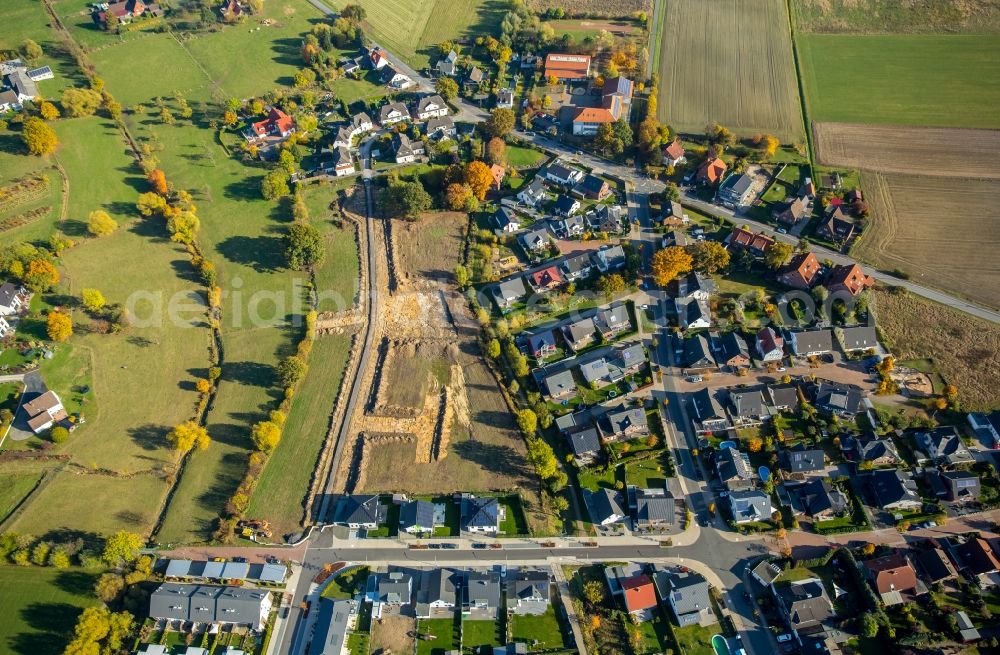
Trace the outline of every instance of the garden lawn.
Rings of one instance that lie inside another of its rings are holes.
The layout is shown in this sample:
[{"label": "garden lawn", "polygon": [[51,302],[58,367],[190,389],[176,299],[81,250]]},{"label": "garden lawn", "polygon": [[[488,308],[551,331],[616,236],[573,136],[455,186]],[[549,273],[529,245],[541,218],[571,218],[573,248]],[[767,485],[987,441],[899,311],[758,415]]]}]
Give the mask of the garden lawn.
[{"label": "garden lawn", "polygon": [[799,34],[798,41],[800,65],[810,120],[842,122],[992,128],[1000,128],[1000,114],[990,109],[1000,106],[1000,70],[996,65],[1000,52],[1000,40],[994,35],[857,35]]},{"label": "garden lawn", "polygon": [[710,640],[712,636],[721,632],[719,625],[704,627],[697,625],[693,625],[682,628],[673,627],[672,631],[681,653],[688,655],[715,655]]},{"label": "garden lawn", "polygon": [[534,149],[520,146],[508,146],[506,150],[507,163],[511,166],[518,169],[538,167],[546,158],[545,154]]},{"label": "garden lawn", "polygon": [[321,596],[333,599],[351,599],[363,587],[367,580],[370,571],[369,567],[354,567],[343,573],[336,574],[323,590]]},{"label": "garden lawn", "polygon": [[441,618],[439,619],[423,619],[418,621],[417,629],[418,635],[435,635],[433,640],[417,639],[417,655],[442,655],[449,650],[457,650],[459,646],[459,636],[456,622],[454,618]]},{"label": "garden lawn", "polygon": [[502,534],[509,536],[530,534],[524,513],[520,497],[516,496],[507,496],[498,499],[500,507],[504,509],[505,513],[504,518],[501,522],[499,528]]},{"label": "garden lawn", "polygon": [[16,51],[24,40],[31,39],[40,45],[44,55],[36,62],[27,62],[32,65],[50,66],[55,78],[38,82],[38,92],[47,99],[58,98],[66,87],[85,84],[85,80],[72,57],[64,52],[56,31],[48,27],[51,21],[43,3],[33,0],[3,0],[3,18],[0,22],[0,51],[9,52]]},{"label": "garden lawn", "polygon": [[311,354],[309,371],[298,389],[284,428],[282,441],[272,455],[261,477],[249,507],[249,515],[270,520],[276,535],[294,532],[302,520],[305,501],[319,454],[330,427],[330,419],[340,388],[348,358],[352,339],[346,335],[325,335],[316,340]]},{"label": "garden lawn", "polygon": [[525,641],[531,650],[557,649],[565,647],[563,636],[554,608],[551,604],[543,615],[513,615],[510,620],[512,641]]},{"label": "garden lawn", "polygon": [[345,221],[342,228],[331,221],[331,212],[328,208],[330,202],[334,201],[336,194],[330,185],[313,185],[306,188],[305,197],[310,213],[310,221],[323,235],[326,247],[326,257],[324,263],[315,270],[316,291],[318,295],[318,311],[323,312],[329,311],[336,312],[347,310],[354,306],[360,282],[359,274],[360,266],[356,237],[356,228],[352,223]]},{"label": "garden lawn", "polygon": [[82,609],[99,603],[91,593],[99,572],[70,569],[59,570],[35,567],[26,568],[3,565],[0,569],[0,614],[4,617],[0,624],[0,655],[60,655]]},{"label": "garden lawn", "polygon": [[[183,93],[189,100],[207,100],[212,96],[211,79],[172,33],[144,33],[141,37],[119,42],[91,53],[90,57],[111,93],[124,105],[147,103],[157,96],[167,98]],[[136,62],[163,62],[156,69],[155,74],[136,74]]]},{"label": "garden lawn", "polygon": [[479,652],[480,647],[485,646],[497,646],[502,645],[503,641],[498,634],[497,621],[481,620],[467,620],[462,622],[462,642],[465,652]]},{"label": "garden lawn", "polygon": [[32,491],[45,474],[45,469],[34,463],[5,462],[3,469],[0,473],[0,524],[2,524],[18,506]]}]

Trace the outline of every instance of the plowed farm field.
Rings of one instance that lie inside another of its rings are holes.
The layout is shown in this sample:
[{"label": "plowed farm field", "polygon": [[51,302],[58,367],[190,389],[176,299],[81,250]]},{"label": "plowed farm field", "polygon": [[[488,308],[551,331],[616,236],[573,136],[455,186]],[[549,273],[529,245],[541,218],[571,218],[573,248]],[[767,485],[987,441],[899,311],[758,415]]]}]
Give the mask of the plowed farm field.
[{"label": "plowed farm field", "polygon": [[785,0],[667,0],[659,65],[659,117],[681,132],[702,132],[707,124],[718,122],[743,135],[766,131],[787,142],[803,139],[803,124]]},{"label": "plowed farm field", "polygon": [[814,124],[815,145],[820,163],[850,169],[866,169],[884,172],[955,177],[1000,178],[1000,168],[992,164],[996,152],[1000,151],[1000,131],[994,130],[884,126],[823,122]]},{"label": "plowed farm field", "polygon": [[915,281],[958,293],[972,300],[994,307],[1000,307],[1000,260],[996,255],[1000,247],[1000,217],[994,209],[995,199],[1000,192],[1000,178],[991,180],[872,172],[862,172],[862,185],[872,212],[868,229],[852,250],[852,255],[886,269],[901,269]]}]

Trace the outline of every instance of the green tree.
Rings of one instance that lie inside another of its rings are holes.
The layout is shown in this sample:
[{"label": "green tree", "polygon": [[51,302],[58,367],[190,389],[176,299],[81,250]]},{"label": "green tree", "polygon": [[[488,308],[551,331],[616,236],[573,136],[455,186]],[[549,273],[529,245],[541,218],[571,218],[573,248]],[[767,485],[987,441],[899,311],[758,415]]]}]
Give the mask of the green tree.
[{"label": "green tree", "polygon": [[340,13],[340,16],[356,26],[365,20],[367,14],[365,9],[362,5],[352,3],[344,6]]},{"label": "green tree", "polygon": [[597,282],[597,289],[604,295],[609,298],[619,293],[623,292],[626,288],[626,284],[624,278],[619,274],[614,274],[604,275],[599,278]]},{"label": "green tree", "polygon": [[488,345],[487,349],[487,353],[490,358],[494,359],[498,358],[501,352],[501,348],[500,343],[497,339],[491,339]]},{"label": "green tree", "polygon": [[770,268],[775,269],[782,267],[789,261],[793,253],[793,245],[782,242],[774,242],[767,250],[765,254],[765,262]]},{"label": "green tree", "polygon": [[261,192],[263,197],[268,200],[273,200],[290,194],[289,181],[289,174],[284,168],[276,168],[269,172],[264,178],[261,184]]},{"label": "green tree", "polygon": [[390,216],[403,217],[414,220],[423,212],[428,210],[432,205],[432,199],[419,181],[405,181],[397,179],[391,179],[388,185],[382,192],[382,202]]},{"label": "green tree", "polygon": [[47,564],[52,545],[47,542],[39,542],[31,549],[31,562],[38,566],[43,566]]},{"label": "green tree", "polygon": [[54,130],[40,118],[33,116],[26,119],[23,124],[21,137],[28,150],[31,154],[39,156],[49,154],[55,151],[58,146],[58,139]]},{"label": "green tree", "polygon": [[101,557],[106,564],[111,567],[117,567],[135,561],[143,544],[142,536],[124,530],[120,530],[107,538]]},{"label": "green tree", "polygon": [[456,98],[459,90],[457,82],[453,78],[441,76],[435,82],[435,89],[444,100],[450,102]]},{"label": "green tree", "polygon": [[875,615],[871,612],[865,612],[861,617],[861,635],[867,638],[873,638],[878,634],[879,624]]},{"label": "green tree", "polygon": [[47,121],[51,121],[57,119],[60,115],[59,111],[53,103],[45,101],[39,107],[39,112],[42,118]]},{"label": "green tree", "polygon": [[700,273],[713,274],[729,266],[730,260],[730,251],[717,241],[699,241],[687,246],[687,252],[692,256],[692,268]]},{"label": "green tree", "polygon": [[280,361],[277,367],[277,374],[282,386],[287,388],[295,386],[305,375],[308,369],[308,366],[303,358],[297,355],[293,355],[285,358]]},{"label": "green tree", "polygon": [[167,229],[171,236],[172,241],[184,244],[192,244],[196,240],[197,234],[200,229],[200,220],[193,211],[183,211],[172,214],[167,221]]},{"label": "green tree", "polygon": [[53,443],[60,444],[67,441],[69,437],[69,431],[65,427],[57,426],[51,429],[49,433],[49,438]]},{"label": "green tree", "polygon": [[68,568],[71,564],[71,559],[69,553],[62,547],[55,547],[49,555],[48,565],[58,569],[63,569]]},{"label": "green tree", "polygon": [[110,235],[118,229],[118,223],[106,212],[102,210],[95,210],[89,213],[88,218],[87,230],[92,235],[98,237]]},{"label": "green tree", "polygon": [[124,590],[125,582],[122,576],[116,573],[109,572],[100,576],[95,584],[94,593],[101,600],[107,603],[114,602]]},{"label": "green tree", "polygon": [[513,129],[515,124],[515,117],[514,113],[511,109],[501,108],[497,108],[492,111],[485,123],[486,132],[493,137],[503,137]]},{"label": "green tree", "polygon": [[137,200],[136,206],[141,215],[146,216],[151,216],[155,214],[163,214],[167,209],[168,205],[166,199],[154,192],[145,192],[140,194]]},{"label": "green tree", "polygon": [[46,330],[49,337],[52,341],[59,342],[65,342],[73,333],[73,324],[70,315],[62,312],[52,311],[48,314]]},{"label": "green tree", "polygon": [[584,596],[591,605],[598,605],[604,601],[605,595],[605,589],[603,584],[596,580],[591,580],[584,585]]},{"label": "green tree", "polygon": [[37,42],[31,39],[25,39],[20,45],[19,50],[19,54],[30,62],[35,62],[41,58],[44,54],[42,49]]},{"label": "green tree", "polygon": [[527,447],[527,458],[543,481],[555,478],[559,472],[559,467],[558,462],[552,449],[544,440],[536,437],[528,438]]},{"label": "green tree", "polygon": [[289,229],[284,239],[286,260],[290,269],[298,270],[309,270],[323,263],[326,256],[326,250],[324,238],[316,228],[309,224],[293,224]]}]

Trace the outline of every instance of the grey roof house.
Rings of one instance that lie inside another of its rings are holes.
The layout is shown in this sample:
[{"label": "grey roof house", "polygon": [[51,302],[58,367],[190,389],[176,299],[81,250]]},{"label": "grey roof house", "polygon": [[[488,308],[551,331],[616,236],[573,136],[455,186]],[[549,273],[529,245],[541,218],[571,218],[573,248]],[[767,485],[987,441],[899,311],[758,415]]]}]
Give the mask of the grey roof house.
[{"label": "grey roof house", "polygon": [[664,489],[635,489],[634,494],[634,501],[633,524],[636,529],[659,528],[673,525],[675,521],[677,504],[674,498],[668,495]]},{"label": "grey roof house", "polygon": [[606,526],[620,521],[628,515],[622,506],[620,494],[613,489],[603,488],[590,494],[587,503],[592,522],[597,525]]},{"label": "grey roof house", "polygon": [[443,567],[420,571],[420,578],[417,585],[415,611],[417,618],[429,618],[439,616],[451,616],[458,602],[457,595],[461,582],[459,574]]},{"label": "grey roof house", "polygon": [[971,463],[975,461],[970,451],[965,445],[955,426],[947,426],[928,430],[920,429],[909,431],[915,447],[924,457],[917,456],[920,462],[932,461],[942,464],[954,465]]},{"label": "grey roof house", "polygon": [[543,570],[521,569],[507,576],[507,609],[517,615],[540,615],[545,613],[550,605],[550,585],[549,574]]},{"label": "grey roof house", "polygon": [[771,497],[762,491],[756,490],[748,490],[746,491],[730,491],[728,498],[729,504],[733,519],[738,524],[753,522],[761,522],[769,520],[773,512]]},{"label": "grey roof house", "polygon": [[707,626],[717,622],[711,607],[708,583],[702,575],[689,571],[660,570],[656,569],[653,576],[658,595],[668,604],[679,627],[694,625]]},{"label": "grey roof house", "polygon": [[336,507],[333,522],[354,529],[362,528],[369,529],[375,529],[386,520],[387,506],[380,503],[378,495],[359,494],[342,496],[339,500]]},{"label": "grey roof house", "polygon": [[255,630],[262,630],[272,607],[271,592],[266,590],[239,587],[165,583],[159,586],[150,596],[150,618],[209,624],[224,624],[250,627]]},{"label": "grey roof house", "polygon": [[342,655],[346,647],[349,634],[356,624],[357,614],[357,602],[349,599],[335,599],[320,597],[318,613],[312,639],[308,653],[312,655]]},{"label": "grey roof house", "polygon": [[412,500],[403,504],[400,509],[399,518],[399,529],[411,534],[433,532],[434,526],[434,507],[433,503],[422,500]]},{"label": "grey roof house", "polygon": [[781,468],[791,473],[811,473],[825,470],[825,452],[820,448],[806,448],[803,443],[796,446],[783,449],[781,453]]},{"label": "grey roof house", "polygon": [[923,504],[922,500],[917,491],[917,486],[909,472],[895,469],[881,469],[860,474],[856,476],[868,495],[870,502],[875,506],[887,511],[904,510],[916,510],[921,508]]},{"label": "grey roof house", "polygon": [[499,504],[497,498],[487,497],[476,497],[465,493],[461,499],[461,527],[462,531],[491,535],[495,535],[499,529]]},{"label": "grey roof house", "polygon": [[498,614],[501,602],[501,589],[499,573],[493,572],[468,571],[465,575],[463,587],[463,612],[474,612],[481,618],[492,616],[494,620]]},{"label": "grey roof house", "polygon": [[735,448],[723,448],[716,452],[714,465],[717,475],[728,490],[733,491],[750,489],[754,483],[755,476],[748,455]]},{"label": "grey roof house", "polygon": [[827,480],[820,478],[816,478],[803,482],[786,481],[778,489],[778,494],[783,503],[789,506],[796,515],[804,515],[817,520],[828,520],[843,513],[847,508],[847,500],[843,493],[832,486]]}]

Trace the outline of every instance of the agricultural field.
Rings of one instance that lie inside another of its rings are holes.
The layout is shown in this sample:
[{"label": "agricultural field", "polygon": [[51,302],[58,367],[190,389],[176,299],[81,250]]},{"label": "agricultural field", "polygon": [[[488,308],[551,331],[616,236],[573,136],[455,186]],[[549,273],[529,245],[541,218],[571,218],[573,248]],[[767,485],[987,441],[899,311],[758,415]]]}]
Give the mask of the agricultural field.
[{"label": "agricultural field", "polygon": [[0,623],[0,655],[61,655],[78,616],[83,609],[98,602],[91,592],[100,572],[31,567],[27,568],[4,565],[0,567],[0,613],[4,618]]},{"label": "agricultural field", "polygon": [[888,346],[900,360],[931,359],[946,383],[956,385],[963,410],[988,410],[996,405],[996,390],[1000,384],[1000,325],[979,319],[961,311],[906,294],[895,294],[887,290],[876,288],[873,292],[873,305],[881,331],[888,341]]},{"label": "agricultural field", "polygon": [[800,141],[804,135],[787,12],[784,0],[730,0],[708,3],[695,0],[667,0],[658,72],[660,81],[658,112],[661,120],[681,132],[702,133],[706,125],[717,121],[741,136],[768,131],[784,142]]},{"label": "agricultural field", "polygon": [[303,515],[304,502],[321,449],[330,427],[330,417],[341,386],[351,344],[351,337],[343,335],[324,335],[315,342],[310,358],[310,368],[297,393],[286,422],[282,441],[265,468],[249,506],[248,515],[269,520],[276,535],[281,535],[295,532]]},{"label": "agricultural field", "polygon": [[806,32],[831,33],[978,33],[1000,30],[1000,7],[995,0],[934,0],[919,2],[908,0],[794,0],[792,4],[794,9],[797,29]]},{"label": "agricultural field", "polygon": [[1000,178],[1000,174],[995,167],[986,163],[1000,147],[1000,131],[992,130],[885,126],[822,122],[814,124],[813,131],[818,163],[853,169],[864,169],[890,173],[942,176],[964,178]]},{"label": "agricultural field", "polygon": [[1000,307],[1000,267],[994,254],[1000,246],[1000,218],[992,208],[993,199],[1000,193],[1000,179],[987,180],[874,173],[864,172],[862,182],[871,211],[868,228],[852,250],[852,255],[888,270],[901,269],[916,281],[955,292],[985,305]]},{"label": "agricultural field", "polygon": [[[440,43],[465,37],[473,37],[494,33],[505,10],[504,3],[499,0],[359,0],[354,3],[359,4],[367,11],[367,18],[363,26],[366,35],[404,60],[417,70],[427,67],[439,56],[436,46]],[[325,0],[332,8],[339,9],[351,2],[348,0]]]},{"label": "agricultural field", "polygon": [[1000,52],[1000,40],[994,35],[917,35],[899,34],[877,35],[800,34],[797,39],[802,80],[810,121],[823,121],[954,127],[1000,128],[1000,115],[991,109],[1000,106],[1000,70],[996,65]]},{"label": "agricultural field", "polygon": [[542,12],[548,9],[564,9],[571,15],[575,14],[591,16],[620,17],[629,17],[637,12],[650,13],[653,8],[653,0],[578,0],[570,4],[563,0],[528,0],[527,5],[532,9],[538,12]]}]

